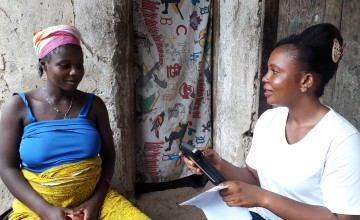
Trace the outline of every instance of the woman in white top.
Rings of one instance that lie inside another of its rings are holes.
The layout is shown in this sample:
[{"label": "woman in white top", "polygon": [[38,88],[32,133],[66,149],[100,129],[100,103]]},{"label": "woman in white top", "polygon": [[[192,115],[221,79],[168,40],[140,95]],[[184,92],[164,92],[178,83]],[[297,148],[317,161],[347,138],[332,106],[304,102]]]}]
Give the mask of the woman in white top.
[{"label": "woman in white top", "polygon": [[[255,127],[252,145],[244,168],[237,167],[224,160],[213,150],[205,150],[204,154],[224,176],[228,181],[221,184],[229,187],[220,192],[223,199],[229,206],[249,207],[254,219],[296,219],[303,220],[310,219],[323,220],[327,219],[354,220],[360,220],[360,132],[345,119],[329,107],[322,104],[319,99],[323,95],[324,87],[334,75],[336,71],[343,52],[344,44],[339,31],[334,25],[325,23],[312,26],[297,35],[292,35],[278,42],[268,61],[268,71],[262,79],[268,104],[280,107],[266,111],[259,119]],[[194,174],[203,174],[188,157],[183,159]]]}]

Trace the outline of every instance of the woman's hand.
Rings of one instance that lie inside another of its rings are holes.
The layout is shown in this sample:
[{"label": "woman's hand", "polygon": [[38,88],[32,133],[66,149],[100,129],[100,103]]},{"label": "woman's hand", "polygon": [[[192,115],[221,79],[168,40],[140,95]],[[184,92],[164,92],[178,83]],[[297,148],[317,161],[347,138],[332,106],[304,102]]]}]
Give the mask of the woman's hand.
[{"label": "woman's hand", "polygon": [[[96,220],[98,215],[99,210],[99,206],[97,204],[94,199],[91,199],[86,201],[79,206],[74,209],[75,214],[73,215],[77,218],[72,218],[75,220]],[[81,217],[83,218],[80,218]]]},{"label": "woman's hand", "polygon": [[46,207],[45,212],[44,212],[40,214],[39,215],[41,219],[52,220],[66,220],[70,219],[66,216],[69,216],[74,215],[75,212],[73,210],[66,208],[55,206],[49,206],[51,207]]},{"label": "woman's hand", "polygon": [[[205,157],[213,164],[215,168],[219,170],[221,166],[222,160],[222,159],[216,151],[212,149],[198,148],[200,150],[205,150],[202,152]],[[182,158],[183,156],[183,160],[186,165],[191,171],[194,174],[198,175],[202,175],[203,173],[196,165],[193,161],[186,156],[184,156],[183,152],[180,152],[179,154]]]},{"label": "woman's hand", "polygon": [[80,212],[79,213],[73,214],[68,215],[66,216],[67,220],[84,220],[84,213]]},{"label": "woman's hand", "polygon": [[227,204],[229,206],[251,207],[255,207],[262,206],[263,197],[264,197],[262,193],[263,191],[260,187],[242,182],[240,181],[227,181],[220,184],[229,187],[220,191],[220,194],[222,198]]}]

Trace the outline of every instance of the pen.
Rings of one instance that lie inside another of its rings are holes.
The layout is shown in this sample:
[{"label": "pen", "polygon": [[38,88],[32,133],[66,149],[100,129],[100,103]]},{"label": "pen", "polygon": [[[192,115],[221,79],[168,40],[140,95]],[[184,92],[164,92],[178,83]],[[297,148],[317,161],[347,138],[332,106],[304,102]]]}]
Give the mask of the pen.
[{"label": "pen", "polygon": [[168,156],[167,156],[165,160],[172,160],[180,158],[180,156],[178,155],[170,155]]},{"label": "pen", "polygon": [[[177,159],[182,157],[183,156],[175,155],[167,155],[165,159],[166,160],[172,160]],[[201,152],[205,151],[203,150],[199,151]]]}]

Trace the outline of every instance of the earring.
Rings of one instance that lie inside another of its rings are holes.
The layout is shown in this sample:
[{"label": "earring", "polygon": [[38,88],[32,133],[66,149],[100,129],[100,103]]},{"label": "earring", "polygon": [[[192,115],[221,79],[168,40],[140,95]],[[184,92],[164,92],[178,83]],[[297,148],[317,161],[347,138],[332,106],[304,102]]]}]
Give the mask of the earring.
[{"label": "earring", "polygon": [[307,88],[305,87],[301,87],[300,89],[302,93],[303,93],[307,92]]},{"label": "earring", "polygon": [[341,58],[343,54],[343,50],[344,46],[341,46],[340,43],[339,43],[337,38],[336,37],[333,41],[332,54],[332,59],[334,63],[337,63]]}]

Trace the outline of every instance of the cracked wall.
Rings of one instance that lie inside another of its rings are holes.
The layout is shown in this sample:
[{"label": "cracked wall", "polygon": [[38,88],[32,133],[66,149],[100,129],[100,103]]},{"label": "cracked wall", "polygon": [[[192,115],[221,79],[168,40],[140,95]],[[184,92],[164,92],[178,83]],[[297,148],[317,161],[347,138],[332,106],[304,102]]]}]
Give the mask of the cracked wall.
[{"label": "cracked wall", "polygon": [[213,135],[214,141],[214,148],[227,160],[235,165],[242,166],[245,164],[245,158],[249,150],[252,138],[252,133],[257,116],[259,89],[259,53],[261,44],[262,16],[262,2],[254,1],[247,1],[246,4],[238,1],[230,1],[220,0],[216,6],[216,13],[219,19],[215,32],[217,35],[218,43],[215,49],[215,73],[213,87],[214,106],[213,109],[214,131]]}]

